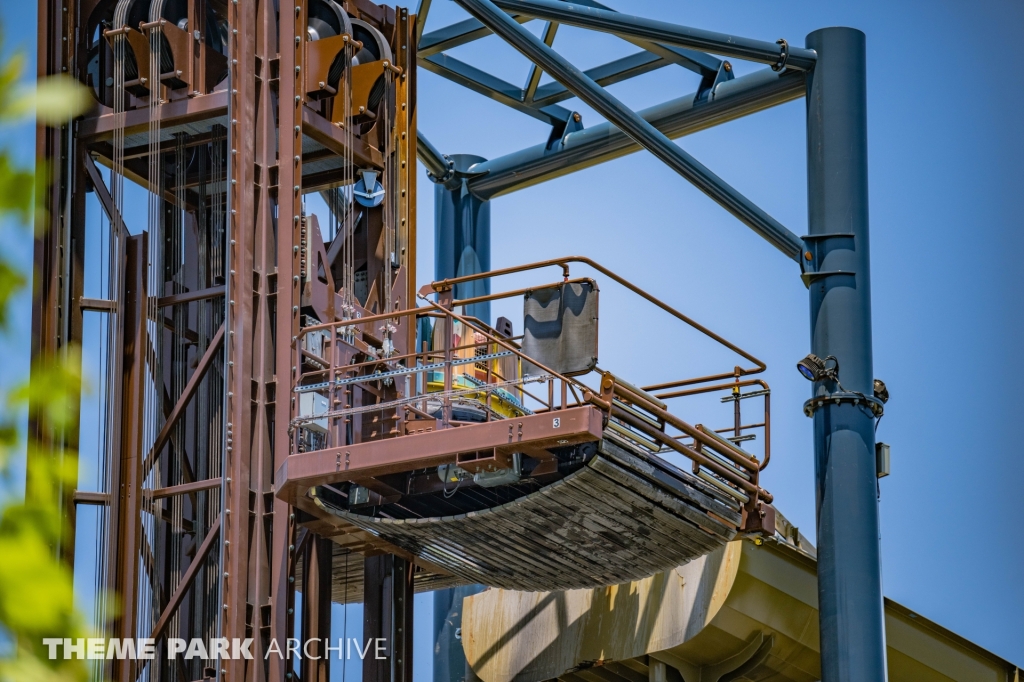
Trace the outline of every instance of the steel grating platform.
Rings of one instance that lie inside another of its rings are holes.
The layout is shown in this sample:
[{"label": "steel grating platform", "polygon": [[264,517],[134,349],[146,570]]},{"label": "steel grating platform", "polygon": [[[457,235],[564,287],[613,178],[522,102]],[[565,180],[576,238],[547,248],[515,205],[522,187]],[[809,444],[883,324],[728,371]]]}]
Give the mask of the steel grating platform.
[{"label": "steel grating platform", "polygon": [[703,481],[656,456],[623,447],[605,438],[587,464],[568,476],[513,501],[487,509],[450,516],[407,519],[381,518],[348,511],[313,493],[313,502],[322,510],[468,582],[523,591],[575,589],[617,584],[643,578],[712,552],[734,538],[743,520],[738,503]]}]

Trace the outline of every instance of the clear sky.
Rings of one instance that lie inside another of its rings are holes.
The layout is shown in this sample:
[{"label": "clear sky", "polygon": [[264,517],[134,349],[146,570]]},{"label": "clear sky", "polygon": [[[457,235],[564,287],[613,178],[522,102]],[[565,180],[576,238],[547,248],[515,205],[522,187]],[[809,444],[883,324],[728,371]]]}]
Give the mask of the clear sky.
[{"label": "clear sky", "polygon": [[[784,6],[746,0],[725,4],[636,0],[610,3],[639,15],[771,41],[783,36],[796,46],[815,28],[846,24],[868,34],[869,155],[875,374],[887,382],[892,396],[877,436],[892,446],[892,475],[881,481],[883,577],[886,595],[1019,665],[1024,664],[1024,602],[1020,427],[1024,401],[1009,368],[1022,348],[1024,227],[1019,208],[1024,176],[1024,2],[788,2]],[[795,265],[645,151],[492,201],[492,267],[579,253],[605,264],[767,361],[773,393],[773,458],[763,480],[785,515],[813,538],[814,512],[811,423],[799,410],[810,389],[793,366],[809,349],[809,301]],[[800,100],[678,141],[682,146],[796,233],[807,233],[804,102]],[[420,70],[419,127],[442,152],[498,156],[547,140],[545,125]],[[625,320],[626,298],[602,283],[602,365],[639,383],[678,376],[705,357],[719,358],[707,345],[638,305]],[[637,109],[694,91],[697,77],[672,67],[610,88]],[[634,48],[610,37],[562,27],[554,46],[583,69],[629,53]],[[524,59],[492,37],[453,53],[514,83],[524,82],[529,68]],[[433,187],[419,174],[419,281],[433,273]],[[34,3],[2,3],[0,8],[9,41],[33,50]],[[28,362],[23,337],[5,341],[0,382],[16,379]],[[427,31],[465,16],[453,2],[435,1]],[[0,132],[28,158],[33,150],[30,130]],[[28,255],[31,246],[5,236],[0,248]],[[570,101],[589,127],[601,119],[584,105]],[[650,364],[656,352],[672,357],[660,366]],[[759,67],[733,61],[740,75]],[[521,316],[512,306],[494,313]],[[416,656],[431,650],[421,639]]]}]

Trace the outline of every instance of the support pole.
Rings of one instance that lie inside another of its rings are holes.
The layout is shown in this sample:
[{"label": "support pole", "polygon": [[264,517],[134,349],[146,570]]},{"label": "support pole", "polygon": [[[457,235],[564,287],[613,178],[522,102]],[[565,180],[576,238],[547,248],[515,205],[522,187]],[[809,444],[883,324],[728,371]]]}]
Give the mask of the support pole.
[{"label": "support pole", "polygon": [[[809,242],[815,244],[812,265],[818,276],[810,280],[811,351],[820,357],[835,356],[840,364],[839,378],[846,390],[872,395],[873,385],[868,224],[865,35],[851,28],[826,28],[807,35],[807,47],[817,52],[818,62],[808,78],[807,111]],[[874,417],[865,402],[825,402],[814,414],[819,596],[822,679],[826,682],[849,682],[887,679],[880,564],[878,495],[874,450]],[[815,397],[838,390],[834,382],[815,382]]]},{"label": "support pole", "polygon": [[329,641],[331,634],[331,612],[332,560],[334,543],[328,538],[316,535],[305,543],[303,560],[302,613],[302,640],[304,644],[315,639],[308,656],[303,655],[301,659],[300,679],[307,682],[330,682],[330,653],[326,650],[325,641]]},{"label": "support pole", "polygon": [[[490,271],[490,202],[479,198],[468,191],[467,181],[476,175],[469,172],[471,166],[486,161],[480,157],[464,154],[458,154],[447,157],[454,163],[454,177],[444,184],[435,184],[435,281],[455,277]],[[483,296],[490,294],[490,281],[482,279],[456,286],[455,299]],[[467,306],[466,314],[477,318],[490,325],[490,301]]]},{"label": "support pole", "polygon": [[364,562],[364,616],[362,648],[369,651],[363,660],[362,675],[363,682],[413,682],[412,644],[413,602],[413,575],[414,567],[411,562],[391,554],[365,557]]},{"label": "support pole", "polygon": [[[460,154],[444,157],[431,147],[434,153],[452,163],[448,173],[440,175],[431,171],[435,186],[435,281],[458,276],[490,271],[490,202],[469,192],[468,182],[478,174],[468,171],[472,166],[487,161],[481,157]],[[434,647],[433,682],[462,682],[475,678],[467,663],[459,634],[461,627],[461,606],[463,598],[487,589],[482,585],[469,585],[434,591]],[[490,280],[476,280],[464,285],[456,285],[455,299],[490,294]],[[467,306],[466,314],[490,324],[490,301]]]},{"label": "support pole", "polygon": [[466,585],[434,591],[434,643],[433,682],[479,682],[478,678],[466,659],[461,637],[461,629],[464,598],[485,591],[486,585]]}]

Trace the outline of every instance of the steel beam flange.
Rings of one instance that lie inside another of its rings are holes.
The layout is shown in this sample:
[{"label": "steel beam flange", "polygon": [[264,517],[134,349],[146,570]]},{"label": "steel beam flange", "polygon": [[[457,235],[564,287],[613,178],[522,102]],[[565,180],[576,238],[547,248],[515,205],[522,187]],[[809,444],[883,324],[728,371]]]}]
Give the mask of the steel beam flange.
[{"label": "steel beam flange", "polygon": [[879,399],[858,393],[846,392],[836,392],[821,396],[817,396],[806,401],[803,406],[803,411],[806,417],[813,417],[815,411],[829,403],[838,405],[844,403],[850,403],[854,405],[866,404],[872,412],[875,418],[880,418],[884,413],[884,405]]}]

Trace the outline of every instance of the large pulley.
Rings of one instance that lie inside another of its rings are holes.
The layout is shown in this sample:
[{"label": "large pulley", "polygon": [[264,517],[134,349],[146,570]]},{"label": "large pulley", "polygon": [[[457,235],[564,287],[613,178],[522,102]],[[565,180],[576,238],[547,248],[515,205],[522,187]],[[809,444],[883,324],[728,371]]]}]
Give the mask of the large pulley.
[{"label": "large pulley", "polygon": [[346,47],[352,35],[351,20],[339,4],[333,0],[311,0],[307,5],[306,84],[307,96],[313,99],[320,99],[337,95],[346,65],[347,55]]},{"label": "large pulley", "polygon": [[[107,29],[102,34],[111,43],[118,34],[124,35],[127,43],[123,65],[125,74],[124,86],[126,91],[138,97],[148,96],[154,85],[148,80],[148,68],[140,68],[156,56],[149,37],[151,31],[158,31],[160,37],[159,62],[160,84],[172,90],[182,90],[189,94],[207,93],[228,76],[226,55],[229,29],[226,19],[218,15],[211,2],[206,5],[200,16],[193,4],[187,0],[128,0],[129,5],[123,27],[112,27],[108,19],[101,20],[98,25]],[[109,76],[102,85],[101,49],[98,43],[90,52],[87,72],[93,80],[93,86],[98,98],[103,86],[111,86]],[[156,22],[150,19],[156,13],[160,18]]]}]

